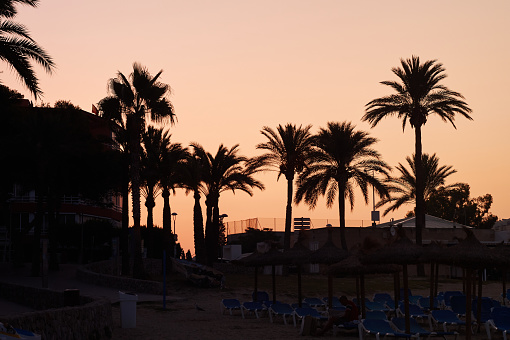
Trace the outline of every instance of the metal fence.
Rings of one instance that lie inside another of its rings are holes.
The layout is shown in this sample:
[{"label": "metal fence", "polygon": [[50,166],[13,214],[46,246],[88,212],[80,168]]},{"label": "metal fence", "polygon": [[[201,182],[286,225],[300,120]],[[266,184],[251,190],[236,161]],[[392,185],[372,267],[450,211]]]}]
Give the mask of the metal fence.
[{"label": "metal fence", "polygon": [[[231,221],[225,222],[227,230],[227,235],[234,234],[244,233],[247,228],[252,228],[261,230],[266,229],[282,232],[285,230],[285,218],[257,218],[259,217],[238,221]],[[339,227],[340,225],[339,219],[317,219],[311,218],[311,229],[325,227],[329,224],[334,227]],[[371,220],[346,220],[346,227],[366,227],[371,226]],[[293,225],[291,230],[294,230]]]}]

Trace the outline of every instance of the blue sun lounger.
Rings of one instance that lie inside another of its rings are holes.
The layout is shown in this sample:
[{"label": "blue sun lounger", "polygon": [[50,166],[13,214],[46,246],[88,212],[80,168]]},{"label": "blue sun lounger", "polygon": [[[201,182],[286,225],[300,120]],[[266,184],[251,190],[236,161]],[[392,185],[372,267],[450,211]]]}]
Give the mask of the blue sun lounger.
[{"label": "blue sun lounger", "polygon": [[287,324],[287,320],[286,317],[289,316],[289,317],[293,315],[294,311],[294,310],[289,304],[285,303],[274,303],[269,307],[268,311],[271,323],[273,323],[273,318],[277,316],[282,316],[285,325]]},{"label": "blue sun lounger", "polygon": [[[459,332],[432,332],[425,329],[414,319],[410,318],[410,330],[411,334],[416,335],[419,340],[421,336],[426,338],[433,337],[443,337],[443,338],[447,335],[454,335],[456,340]],[[401,332],[405,332],[405,318],[400,317],[396,317],[391,320],[392,324]]]},{"label": "blue sun lounger", "polygon": [[491,339],[491,331],[495,331],[502,332],[503,338],[505,340],[507,340],[507,333],[510,332],[510,308],[504,307],[494,307],[491,312],[490,319],[485,323],[487,334],[489,340]]},{"label": "blue sun lounger", "polygon": [[229,298],[231,299],[224,299],[220,302],[220,306],[222,314],[224,314],[225,310],[229,310],[230,315],[233,315],[233,311],[238,310],[240,311],[244,319],[244,313],[239,300],[234,298]]}]

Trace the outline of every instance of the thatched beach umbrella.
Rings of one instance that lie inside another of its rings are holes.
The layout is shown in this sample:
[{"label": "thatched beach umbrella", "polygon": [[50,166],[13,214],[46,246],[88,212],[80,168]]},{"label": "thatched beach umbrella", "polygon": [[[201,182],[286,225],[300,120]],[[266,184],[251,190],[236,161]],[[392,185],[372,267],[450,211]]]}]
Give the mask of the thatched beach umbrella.
[{"label": "thatched beach umbrella", "polygon": [[400,266],[389,264],[370,264],[366,265],[361,263],[359,253],[351,253],[347,258],[337,263],[330,266],[327,270],[328,274],[336,276],[341,275],[355,276],[359,277],[360,283],[359,289],[361,297],[360,300],[361,304],[362,318],[365,318],[366,313],[365,302],[365,274],[394,273],[400,270]]},{"label": "thatched beach umbrella", "polygon": [[298,289],[298,302],[300,308],[302,305],[302,288],[301,281],[302,265],[310,262],[310,256],[312,252],[311,250],[298,241],[293,247],[287,250],[282,253],[280,258],[281,264],[288,265],[297,265]]},{"label": "thatched beach umbrella", "polygon": [[[328,234],[328,238],[325,244],[315,251],[310,255],[310,259],[311,263],[315,263],[331,265],[335,263],[339,262],[348,257],[348,252],[334,245],[332,238],[332,227],[327,227]],[[328,307],[331,308],[332,306],[333,289],[332,286],[332,275],[328,273]]]},{"label": "thatched beach umbrella", "polygon": [[408,268],[406,267],[410,264],[414,264],[418,263],[418,260],[422,254],[423,248],[413,243],[405,234],[403,229],[400,225],[397,231],[398,235],[398,239],[389,245],[383,247],[371,254],[365,256],[360,260],[365,264],[397,264],[402,265],[403,275],[404,296],[406,333],[410,333],[409,308]]},{"label": "thatched beach umbrella", "polygon": [[[469,328],[471,324],[471,298],[472,294],[471,289],[471,285],[472,271],[489,267],[493,267],[502,261],[502,256],[491,250],[480,242],[476,237],[471,229],[463,228],[467,236],[457,244],[446,249],[443,254],[443,258],[439,260],[442,263],[458,266],[466,269],[466,324]],[[478,297],[477,320],[480,321],[481,311],[482,286],[480,281],[479,286]],[[471,339],[471,332],[466,330],[466,339]]]}]

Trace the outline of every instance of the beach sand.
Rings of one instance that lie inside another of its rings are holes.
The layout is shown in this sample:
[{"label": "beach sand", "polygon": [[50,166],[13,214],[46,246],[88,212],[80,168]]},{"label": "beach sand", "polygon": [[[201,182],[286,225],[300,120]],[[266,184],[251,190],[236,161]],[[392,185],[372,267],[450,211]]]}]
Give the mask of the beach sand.
[{"label": "beach sand", "polygon": [[[266,314],[257,320],[253,314],[243,320],[238,310],[231,316],[228,311],[222,312],[220,306],[221,298],[236,298],[242,301],[249,301],[251,297],[251,291],[247,289],[234,289],[221,290],[214,288],[207,289],[188,287],[174,294],[178,294],[183,300],[167,303],[166,310],[162,309],[162,303],[138,303],[137,308],[137,317],[136,328],[128,329],[121,329],[120,310],[119,305],[114,305],[113,314],[115,324],[113,339],[123,340],[133,339],[247,339],[317,339],[318,337],[299,335],[299,327],[295,328],[290,317],[286,326],[280,317],[272,324]],[[484,284],[484,296],[498,297],[502,289],[501,283]],[[334,337],[332,331],[319,338],[339,338],[344,337],[354,339],[358,338],[357,330],[340,332]],[[440,290],[457,290],[462,289],[462,282],[454,284],[440,284]],[[482,340],[488,339],[483,325],[480,332],[476,334],[471,339]],[[428,295],[427,290],[413,292],[415,294]],[[458,339],[465,339],[464,330],[462,330]],[[493,339],[502,339],[501,333],[494,335]],[[205,310],[201,311],[196,309],[195,303]],[[334,292],[336,296],[342,292]],[[448,339],[454,339],[451,335]]]}]

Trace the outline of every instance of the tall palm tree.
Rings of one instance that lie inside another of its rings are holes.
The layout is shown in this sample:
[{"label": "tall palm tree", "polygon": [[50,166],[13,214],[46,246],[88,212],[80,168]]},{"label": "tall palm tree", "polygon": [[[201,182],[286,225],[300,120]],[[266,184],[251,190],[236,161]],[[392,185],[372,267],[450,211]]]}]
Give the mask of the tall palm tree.
[{"label": "tall palm tree", "polygon": [[120,240],[120,245],[122,257],[122,271],[123,275],[129,275],[130,271],[129,236],[129,214],[130,170],[129,162],[131,158],[128,145],[129,141],[128,124],[127,118],[123,112],[121,104],[118,98],[109,96],[104,98],[98,103],[99,115],[109,121],[113,136],[114,147],[118,154],[121,171],[119,175],[121,184],[120,193],[122,197],[122,230]]},{"label": "tall palm tree", "polygon": [[386,186],[373,174],[377,172],[387,176],[390,168],[381,158],[380,154],[371,147],[378,141],[365,132],[353,130],[356,127],[347,122],[340,123],[336,122],[329,122],[326,128],[322,128],[314,138],[314,143],[316,147],[316,151],[312,157],[311,163],[298,177],[298,188],[296,192],[295,202],[298,203],[304,199],[311,209],[315,208],[319,196],[326,196],[326,203],[328,208],[332,207],[338,194],[341,242],[343,250],[347,250],[347,243],[345,237],[345,200],[349,199],[351,211],[354,207],[354,190],[355,186],[360,188],[366,203],[368,203],[368,185],[373,186],[379,196],[387,196],[388,192]]},{"label": "tall palm tree", "polygon": [[153,246],[154,245],[153,234],[154,221],[153,220],[153,213],[157,196],[161,193],[161,188],[159,184],[163,157],[170,143],[170,138],[168,130],[166,131],[162,128],[157,128],[152,126],[148,126],[146,131],[142,135],[143,146],[141,154],[141,193],[145,200],[145,205],[147,209],[147,223],[146,221],[147,234],[146,238],[148,257],[154,257]]},{"label": "tall palm tree", "polygon": [[203,181],[204,174],[207,168],[208,160],[207,154],[201,145],[195,143],[191,143],[192,151],[187,158],[183,173],[183,183],[186,190],[186,194],[193,192],[194,203],[193,214],[194,236],[194,241],[196,260],[199,263],[206,263],[207,259],[204,236],[204,224],[202,210],[200,200],[202,194],[206,195],[206,189],[205,184]]},{"label": "tall palm tree", "polygon": [[[382,213],[385,215],[400,208],[404,204],[416,202],[416,176],[415,155],[411,157],[406,157],[410,170],[400,163],[396,168],[400,173],[400,177],[388,178],[386,182],[390,195],[389,197],[384,197],[377,203],[376,207],[380,207],[387,204],[391,205]],[[430,155],[425,152],[422,156],[422,165],[424,169],[425,179],[424,197],[425,201],[440,187],[449,190],[457,188],[462,184],[457,183],[446,186],[444,184],[447,177],[457,172],[452,166],[439,166],[439,159],[436,154]]]},{"label": "tall palm tree", "polygon": [[422,245],[422,231],[425,226],[425,203],[424,199],[425,177],[421,163],[422,159],[422,134],[421,130],[430,115],[437,114],[444,122],[449,122],[455,127],[454,120],[456,115],[459,114],[471,120],[470,114],[471,110],[460,93],[452,91],[440,83],[446,76],[444,66],[436,60],[431,60],[421,63],[419,57],[413,56],[409,59],[401,59],[401,67],[392,68],[392,72],[398,77],[400,81],[386,81],[380,82],[394,89],[397,93],[372,100],[366,106],[366,112],[361,120],[368,121],[374,128],[383,118],[395,115],[403,121],[403,130],[408,122],[415,131],[415,145],[416,187],[416,243]]},{"label": "tall palm tree", "polygon": [[271,168],[277,168],[278,174],[277,181],[283,174],[287,181],[287,198],[284,243],[284,249],[290,249],[290,240],[292,220],[292,215],[293,187],[295,174],[302,172],[308,161],[313,145],[310,130],[312,126],[310,125],[304,127],[295,125],[288,123],[284,127],[279,124],[276,131],[266,126],[260,131],[268,140],[264,143],[257,144],[257,149],[267,150],[268,152],[254,159],[254,161]]},{"label": "tall palm tree", "polygon": [[162,157],[162,161],[159,173],[160,179],[159,184],[162,191],[163,203],[163,241],[167,256],[169,259],[171,254],[171,245],[175,246],[175,238],[172,238],[171,218],[170,195],[171,193],[175,194],[175,189],[183,186],[183,175],[188,152],[187,148],[183,148],[180,143],[169,143],[163,152]]},{"label": "tall palm tree", "polygon": [[259,170],[257,166],[250,163],[248,158],[238,155],[238,144],[229,149],[221,144],[215,155],[202,151],[195,147],[195,151],[202,154],[201,158],[203,167],[202,179],[204,184],[206,199],[206,224],[205,241],[207,257],[207,262],[211,264],[216,261],[219,251],[219,226],[220,228],[219,200],[221,193],[230,189],[234,194],[237,189],[247,193],[251,196],[253,193],[252,188],[264,189],[264,185],[252,176]]},{"label": "tall palm tree", "polygon": [[35,62],[44,68],[50,75],[55,66],[54,62],[50,55],[32,39],[26,27],[5,18],[12,18],[17,12],[15,6],[16,2],[34,7],[38,4],[38,0],[5,0],[0,3],[0,59],[7,63],[15,72],[22,82],[37,100],[42,94],[38,80],[32,67],[31,62]]},{"label": "tall palm tree", "polygon": [[147,119],[158,122],[169,121],[173,124],[175,120],[175,115],[173,107],[167,98],[170,91],[169,85],[161,83],[159,80],[162,70],[153,77],[146,68],[137,63],[133,63],[133,71],[128,78],[119,71],[117,77],[109,80],[109,89],[111,95],[119,100],[122,110],[128,119],[129,143],[130,154],[131,158],[130,163],[130,174],[132,186],[132,200],[134,253],[133,276],[140,278],[144,276],[141,249],[140,218],[140,173],[141,137],[145,129]]}]

